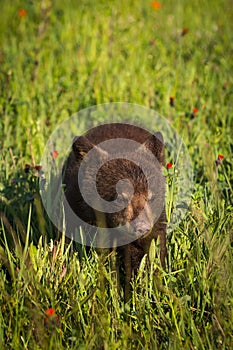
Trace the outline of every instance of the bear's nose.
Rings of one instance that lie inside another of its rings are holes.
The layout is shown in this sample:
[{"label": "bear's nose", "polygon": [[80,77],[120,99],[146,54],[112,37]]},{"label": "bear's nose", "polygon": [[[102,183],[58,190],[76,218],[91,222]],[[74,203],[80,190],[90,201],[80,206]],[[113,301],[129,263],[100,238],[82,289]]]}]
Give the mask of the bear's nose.
[{"label": "bear's nose", "polygon": [[136,222],[135,232],[135,236],[138,238],[142,237],[142,236],[148,232],[151,228],[149,224],[150,223],[144,222],[138,222],[137,224]]}]

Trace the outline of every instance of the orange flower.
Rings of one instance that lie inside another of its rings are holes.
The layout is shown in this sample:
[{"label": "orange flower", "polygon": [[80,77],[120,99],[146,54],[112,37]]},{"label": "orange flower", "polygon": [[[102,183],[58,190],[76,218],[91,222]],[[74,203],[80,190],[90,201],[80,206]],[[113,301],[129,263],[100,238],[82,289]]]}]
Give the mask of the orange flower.
[{"label": "orange flower", "polygon": [[193,109],[193,113],[195,114],[199,112],[197,111],[199,111],[197,107],[195,107]]},{"label": "orange flower", "polygon": [[189,30],[187,29],[189,28],[183,28],[182,33],[181,31],[181,36],[183,36],[187,34]]},{"label": "orange flower", "polygon": [[167,162],[167,166],[166,164],[167,169],[171,169],[173,166],[173,165],[170,161],[168,164]]},{"label": "orange flower", "polygon": [[50,153],[53,159],[56,159],[57,158],[59,154],[57,150],[55,150]]},{"label": "orange flower", "polygon": [[53,308],[47,308],[49,309],[45,310],[45,314],[50,317],[55,315],[55,309]]},{"label": "orange flower", "polygon": [[161,4],[159,2],[155,1],[151,3],[151,6],[157,10],[159,10],[161,8]]},{"label": "orange flower", "polygon": [[18,12],[19,17],[25,17],[27,14],[26,10],[24,9],[19,9]]},{"label": "orange flower", "polygon": [[54,308],[47,308],[49,309],[45,310],[45,313],[47,317],[44,318],[44,325],[50,329],[53,329],[55,327],[59,327],[60,325],[59,317],[60,316],[56,315],[55,310]]}]

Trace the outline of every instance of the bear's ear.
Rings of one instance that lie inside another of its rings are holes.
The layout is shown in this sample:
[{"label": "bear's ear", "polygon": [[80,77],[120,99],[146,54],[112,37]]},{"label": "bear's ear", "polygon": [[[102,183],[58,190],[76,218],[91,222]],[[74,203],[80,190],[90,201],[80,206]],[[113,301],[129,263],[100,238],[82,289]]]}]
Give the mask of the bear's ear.
[{"label": "bear's ear", "polygon": [[75,156],[77,160],[80,160],[84,158],[90,150],[94,148],[98,153],[99,155],[107,157],[107,153],[99,147],[95,145],[89,140],[84,136],[79,136],[81,137],[75,137],[72,145],[72,149]]},{"label": "bear's ear", "polygon": [[151,151],[156,157],[160,163],[160,164],[164,165],[165,161],[164,150],[164,142],[162,134],[160,132],[156,132],[156,133],[152,135],[145,141],[143,145]]},{"label": "bear's ear", "polygon": [[79,159],[81,159],[85,157],[85,156],[94,146],[86,137],[82,136],[78,137],[75,137],[73,141],[72,148],[76,158]]}]

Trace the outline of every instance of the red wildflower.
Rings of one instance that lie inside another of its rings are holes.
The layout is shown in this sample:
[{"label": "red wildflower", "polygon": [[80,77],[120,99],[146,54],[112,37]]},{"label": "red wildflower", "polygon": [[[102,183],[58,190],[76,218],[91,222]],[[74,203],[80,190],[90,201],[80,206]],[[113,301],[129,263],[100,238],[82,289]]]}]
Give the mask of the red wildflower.
[{"label": "red wildflower", "polygon": [[159,2],[155,1],[154,0],[151,4],[152,7],[158,10],[161,8],[161,4]]},{"label": "red wildflower", "polygon": [[56,159],[57,158],[59,154],[57,150],[55,150],[51,152],[51,155],[53,159]]},{"label": "red wildflower", "polygon": [[174,107],[174,100],[175,100],[174,96],[171,96],[169,100],[170,102],[170,106],[173,107]]},{"label": "red wildflower", "polygon": [[218,156],[216,160],[215,161],[216,165],[219,166],[221,165],[224,158],[225,157],[221,154],[218,154]]},{"label": "red wildflower", "polygon": [[167,162],[167,166],[166,164],[167,169],[171,169],[173,166],[173,165],[170,161],[168,164]]},{"label": "red wildflower", "polygon": [[183,28],[182,33],[181,31],[181,36],[185,36],[189,31],[188,28]]},{"label": "red wildflower", "polygon": [[50,317],[55,315],[55,309],[53,308],[47,308],[49,309],[45,310],[45,314]]},{"label": "red wildflower", "polygon": [[27,14],[26,10],[24,9],[19,9],[18,12],[19,17],[25,17]]},{"label": "red wildflower", "polygon": [[224,159],[224,156],[220,154],[218,156],[218,160],[221,161]]},{"label": "red wildflower", "polygon": [[195,114],[199,112],[197,111],[199,111],[197,107],[195,107],[193,109],[193,113]]},{"label": "red wildflower", "polygon": [[54,327],[58,327],[60,326],[59,317],[60,316],[56,315],[55,310],[54,308],[50,308],[46,310],[45,313],[48,316],[44,318],[44,322],[45,326],[49,328],[49,329],[53,329]]},{"label": "red wildflower", "polygon": [[37,165],[34,167],[36,169],[34,170],[41,171],[42,167],[43,166]]}]

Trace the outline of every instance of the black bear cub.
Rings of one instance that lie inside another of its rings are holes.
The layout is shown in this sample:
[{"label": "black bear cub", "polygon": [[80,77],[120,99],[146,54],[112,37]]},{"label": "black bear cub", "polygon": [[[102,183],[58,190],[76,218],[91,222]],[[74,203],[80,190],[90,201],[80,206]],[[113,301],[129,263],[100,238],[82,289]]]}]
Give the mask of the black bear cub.
[{"label": "black bear cub", "polygon": [[[85,135],[75,138],[72,146],[72,150],[63,169],[63,182],[65,186],[65,195],[67,204],[82,222],[109,230],[119,228],[119,236],[114,232],[112,236],[112,248],[115,244],[117,252],[124,264],[125,278],[125,291],[128,295],[131,276],[136,273],[144,255],[148,253],[152,239],[160,238],[160,255],[162,266],[165,266],[166,248],[166,225],[165,202],[165,180],[161,170],[164,163],[164,147],[162,134],[158,132],[153,134],[141,127],[122,123],[111,123],[97,126],[88,131]],[[108,210],[108,206],[96,209],[97,202],[101,199],[111,207],[113,202],[118,200],[114,210]],[[91,159],[87,157],[93,149],[95,153]],[[108,147],[102,148],[106,140],[110,142]],[[69,217],[67,216],[67,227],[69,227]],[[97,192],[92,195],[94,187]],[[82,176],[78,175],[82,169]],[[87,196],[83,196],[83,189]]]}]

